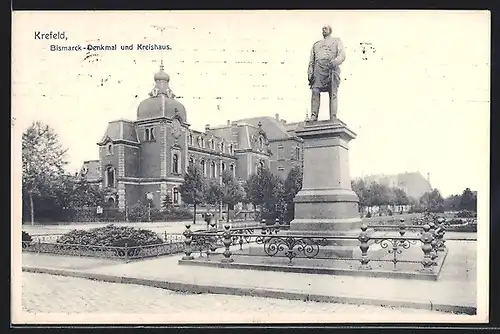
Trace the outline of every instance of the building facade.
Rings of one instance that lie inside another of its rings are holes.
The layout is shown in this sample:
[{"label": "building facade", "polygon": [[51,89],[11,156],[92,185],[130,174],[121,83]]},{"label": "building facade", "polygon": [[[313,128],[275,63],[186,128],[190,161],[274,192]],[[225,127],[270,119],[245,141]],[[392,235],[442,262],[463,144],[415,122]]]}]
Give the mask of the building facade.
[{"label": "building facade", "polygon": [[[276,139],[268,137],[266,121],[248,122],[244,120],[229,122],[224,126],[206,127],[204,132],[192,130],[188,122],[186,109],[175,97],[169,86],[170,78],[161,65],[159,72],[154,75],[155,85],[148,98],[142,101],[137,108],[137,120],[131,121],[122,119],[110,122],[103,137],[97,144],[99,148],[99,160],[85,161],[79,173],[80,177],[91,183],[97,183],[105,192],[108,203],[122,209],[146,198],[150,199],[156,207],[160,207],[167,197],[174,204],[182,204],[179,188],[183,181],[183,177],[189,163],[199,165],[206,178],[220,180],[222,171],[229,170],[241,181],[245,180],[256,171],[259,166],[266,166],[277,169],[277,156],[272,152],[272,148],[278,145]],[[290,136],[291,139],[280,139],[284,145],[292,147],[297,140]]]}]

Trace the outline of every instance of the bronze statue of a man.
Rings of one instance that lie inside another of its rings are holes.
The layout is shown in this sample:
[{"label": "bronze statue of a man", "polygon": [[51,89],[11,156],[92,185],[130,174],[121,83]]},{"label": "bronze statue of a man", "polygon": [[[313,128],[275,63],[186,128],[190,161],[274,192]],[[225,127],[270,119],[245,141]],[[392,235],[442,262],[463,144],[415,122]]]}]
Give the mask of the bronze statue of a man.
[{"label": "bronze statue of a man", "polygon": [[308,71],[308,77],[310,88],[312,89],[311,108],[311,120],[316,121],[318,118],[320,103],[320,92],[328,92],[330,99],[330,120],[336,119],[337,111],[337,94],[340,81],[340,69],[339,65],[342,64],[346,57],[343,45],[340,38],[331,37],[332,28],[327,25],[322,28],[323,40],[317,41],[312,47]]}]

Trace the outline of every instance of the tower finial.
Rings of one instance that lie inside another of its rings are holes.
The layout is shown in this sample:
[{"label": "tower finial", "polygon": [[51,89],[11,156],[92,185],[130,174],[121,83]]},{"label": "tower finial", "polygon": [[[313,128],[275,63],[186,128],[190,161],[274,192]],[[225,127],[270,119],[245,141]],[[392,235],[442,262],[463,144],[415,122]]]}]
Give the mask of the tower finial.
[{"label": "tower finial", "polygon": [[163,71],[164,70],[163,59],[161,59],[160,66],[160,71]]}]

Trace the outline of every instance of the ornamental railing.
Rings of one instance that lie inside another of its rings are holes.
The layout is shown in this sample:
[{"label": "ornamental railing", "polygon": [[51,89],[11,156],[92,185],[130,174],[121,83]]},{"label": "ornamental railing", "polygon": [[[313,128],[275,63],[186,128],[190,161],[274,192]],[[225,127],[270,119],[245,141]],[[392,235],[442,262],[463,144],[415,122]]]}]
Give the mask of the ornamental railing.
[{"label": "ornamental railing", "polygon": [[126,243],[124,247],[71,244],[60,243],[53,241],[43,241],[40,239],[22,242],[22,251],[27,252],[44,253],[56,255],[92,257],[122,260],[128,262],[132,260],[156,257],[174,254],[178,254],[184,252],[185,244],[183,236],[175,236],[176,239],[169,239],[160,244],[147,245],[141,246],[128,246]]},{"label": "ornamental railing", "polygon": [[[362,226],[358,236],[329,236],[325,237],[311,236],[302,234],[280,233],[286,227],[277,223],[271,226],[264,225],[253,228],[232,228],[226,224],[223,230],[218,230],[213,224],[210,230],[193,232],[190,228],[190,224],[186,224],[186,229],[184,233],[186,245],[183,260],[194,260],[193,254],[206,255],[207,260],[216,255],[222,255],[221,262],[226,263],[234,262],[233,255],[242,256],[254,256],[249,253],[239,252],[243,250],[243,244],[253,243],[262,245],[263,254],[257,252],[258,256],[280,256],[288,258],[290,265],[294,265],[294,259],[298,257],[307,259],[348,260],[357,261],[359,270],[372,270],[371,262],[392,262],[392,270],[398,270],[399,263],[410,263],[422,265],[419,271],[426,273],[434,273],[438,258],[446,252],[444,219],[439,219],[437,225],[432,221],[422,226],[406,225],[401,218],[396,235],[377,236],[367,230],[370,228],[366,225]],[[343,257],[323,256],[321,249],[334,241],[342,240],[358,240],[361,257]],[[402,259],[400,255],[410,247],[419,244],[422,253],[420,260],[412,260]],[[391,255],[378,259],[368,257],[370,248],[377,245]],[[415,229],[420,229],[419,233],[409,236],[406,232]],[[471,241],[471,239],[454,238],[453,240]]]}]

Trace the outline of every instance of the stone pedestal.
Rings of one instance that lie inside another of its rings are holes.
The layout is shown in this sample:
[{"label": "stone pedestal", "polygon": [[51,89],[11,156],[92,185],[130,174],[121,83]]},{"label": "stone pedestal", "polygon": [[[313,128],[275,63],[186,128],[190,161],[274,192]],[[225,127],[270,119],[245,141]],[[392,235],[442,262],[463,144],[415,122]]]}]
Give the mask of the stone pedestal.
[{"label": "stone pedestal", "polygon": [[[355,138],[356,134],[352,131],[341,120],[327,121],[306,122],[303,126],[296,130],[296,134],[304,140],[303,148],[304,152],[303,181],[302,189],[298,193],[294,199],[295,207],[295,218],[290,224],[290,230],[285,234],[304,234],[314,236],[358,236],[362,222],[358,209],[359,198],[352,189],[349,168],[348,145],[349,141]],[[358,240],[336,240],[330,242],[328,246],[332,251],[342,257],[351,257],[360,244]]]}]

